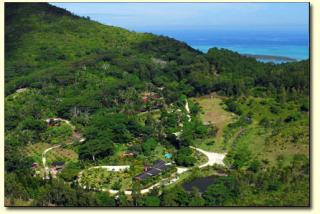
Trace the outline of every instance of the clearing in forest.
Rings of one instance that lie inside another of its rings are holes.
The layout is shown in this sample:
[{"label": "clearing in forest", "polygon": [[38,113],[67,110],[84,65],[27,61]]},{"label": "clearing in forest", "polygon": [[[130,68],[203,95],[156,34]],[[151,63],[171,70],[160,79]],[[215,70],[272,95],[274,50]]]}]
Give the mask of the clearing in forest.
[{"label": "clearing in forest", "polygon": [[[71,149],[63,148],[57,148],[53,150],[55,151],[49,151],[47,155],[48,164],[49,163],[51,163],[55,161],[63,161],[63,162],[71,160],[77,160],[78,156],[76,152]],[[35,162],[40,163],[42,163],[41,158],[42,158],[42,154],[44,150],[53,146],[52,144],[40,143],[35,143],[37,144],[32,144],[27,146],[24,151],[27,156],[32,158]]]},{"label": "clearing in forest", "polygon": [[222,137],[223,133],[223,128],[231,122],[232,122],[233,118],[233,113],[226,111],[223,107],[223,102],[222,98],[213,96],[203,96],[205,97],[200,97],[195,99],[200,105],[202,108],[203,112],[201,115],[202,120],[205,122],[210,122],[216,126],[218,128],[217,137],[218,140]]},{"label": "clearing in forest", "polygon": [[196,98],[194,100],[199,103],[202,108],[203,113],[200,116],[204,123],[208,123],[210,122],[218,128],[217,132],[216,137],[208,139],[202,140],[201,139],[201,145],[196,144],[201,147],[203,149],[210,151],[211,151],[215,148],[210,144],[211,141],[215,141],[214,145],[215,144],[220,144],[222,141],[223,135],[223,131],[226,126],[233,121],[236,116],[233,113],[229,112],[224,109],[223,99],[222,97],[212,96],[204,96]]}]

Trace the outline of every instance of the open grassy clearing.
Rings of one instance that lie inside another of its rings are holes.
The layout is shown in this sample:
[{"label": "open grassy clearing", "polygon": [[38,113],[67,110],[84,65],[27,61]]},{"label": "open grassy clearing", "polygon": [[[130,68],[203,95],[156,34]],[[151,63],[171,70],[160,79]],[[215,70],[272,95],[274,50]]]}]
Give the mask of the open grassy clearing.
[{"label": "open grassy clearing", "polygon": [[[49,164],[55,161],[62,161],[64,162],[72,160],[77,160],[78,156],[76,152],[70,149],[62,148],[56,148],[52,151],[47,152],[47,160]],[[26,156],[31,157],[34,161],[38,163],[42,163],[42,155],[43,151],[53,146],[50,144],[42,143],[38,143],[36,144],[32,144],[27,146],[24,151],[26,155]]]},{"label": "open grassy clearing", "polygon": [[213,136],[212,138],[198,139],[193,141],[193,145],[198,148],[200,148],[206,151],[216,152],[221,153],[223,153],[227,151],[227,149],[224,145],[223,142],[217,142]]},{"label": "open grassy clearing", "polygon": [[[247,144],[253,156],[269,165],[276,165],[279,161],[277,160],[281,159],[283,164],[285,165],[291,161],[294,155],[299,154],[308,155],[309,145],[308,126],[309,122],[307,117],[304,117],[299,105],[292,103],[285,103],[280,106],[274,99],[268,98],[256,98],[250,97],[245,100],[237,101],[244,115],[247,115],[252,118],[252,124],[230,127],[226,127],[224,140],[227,149],[230,150],[235,148],[237,144]],[[293,114],[296,119],[288,120]],[[307,118],[302,120],[300,117]]]},{"label": "open grassy clearing", "polygon": [[222,101],[223,101],[221,97],[212,96],[202,96],[204,97],[195,98],[195,100],[199,103],[202,108],[203,112],[201,115],[201,119],[205,122],[210,122],[215,125],[218,129],[216,137],[216,141],[221,141],[222,136],[223,134],[223,130],[226,125],[232,122],[236,116],[232,113],[225,110]]},{"label": "open grassy clearing", "polygon": [[[299,114],[300,110],[300,106],[293,103],[285,103],[280,106],[274,99],[268,98],[258,98],[252,97],[238,100],[237,104],[242,111],[242,115],[252,118],[250,123],[232,124],[240,118],[225,110],[222,104],[222,98],[206,96],[204,97],[196,98],[196,100],[203,108],[202,120],[206,122],[211,122],[218,127],[218,132],[216,138],[199,139],[194,141],[194,146],[201,148],[208,151],[223,152],[227,152],[235,149],[237,145],[245,143],[251,151],[252,155],[262,161],[271,165],[275,165],[280,158],[284,164],[288,163],[295,154],[303,154],[308,155],[308,137],[307,124],[310,122],[306,119],[288,123],[282,122],[281,127],[277,125],[276,127],[281,128],[282,135],[276,135],[272,137],[274,126],[264,127],[261,123],[262,119],[272,122],[283,121],[291,115]],[[298,143],[293,143],[293,132],[300,137]]]},{"label": "open grassy clearing", "polygon": [[25,156],[31,157],[34,161],[38,163],[42,163],[42,154],[44,150],[52,146],[52,145],[45,143],[37,143],[35,144],[31,144],[25,147],[24,152],[27,155]]},{"label": "open grassy clearing", "polygon": [[260,158],[266,160],[272,164],[276,164],[281,158],[282,165],[287,165],[293,159],[294,155],[305,155],[309,156],[309,145],[307,144],[297,144],[289,142],[284,142],[280,143],[278,142],[274,142],[272,143],[266,143],[263,147],[264,153],[260,154]]},{"label": "open grassy clearing", "polygon": [[60,161],[64,162],[77,160],[78,158],[78,154],[74,151],[70,149],[61,148],[57,148],[52,151],[49,151],[47,155],[47,159],[49,164],[56,161]]},{"label": "open grassy clearing", "polygon": [[115,147],[115,151],[114,156],[119,157],[120,157],[122,153],[126,152],[128,149],[128,145],[124,144],[116,144],[114,145]]},{"label": "open grassy clearing", "polygon": [[225,107],[223,103],[223,97],[213,96],[204,96],[202,97],[194,98],[194,101],[198,102],[202,108],[203,113],[200,116],[203,122],[210,122],[215,125],[218,129],[216,137],[212,137],[204,139],[198,139],[194,141],[194,146],[198,147],[207,151],[225,152],[226,148],[224,148],[222,144],[224,136],[224,131],[228,124],[236,120],[237,116],[234,114],[225,110]]},{"label": "open grassy clearing", "polygon": [[298,154],[302,154],[307,155],[310,147],[306,144],[296,144],[289,142],[285,142],[281,141],[281,143],[272,141],[268,143],[268,139],[271,134],[271,130],[260,127],[254,126],[252,128],[248,127],[247,129],[243,129],[238,136],[232,142],[231,146],[228,150],[235,148],[239,144],[246,144],[251,152],[253,156],[267,164],[273,166],[277,164],[279,159],[282,159],[282,164],[287,165],[292,159],[294,155]]}]

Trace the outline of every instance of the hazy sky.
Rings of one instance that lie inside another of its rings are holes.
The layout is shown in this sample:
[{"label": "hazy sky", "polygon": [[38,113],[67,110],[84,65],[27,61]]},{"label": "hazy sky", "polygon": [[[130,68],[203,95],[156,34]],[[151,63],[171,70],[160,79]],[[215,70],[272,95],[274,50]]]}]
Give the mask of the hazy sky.
[{"label": "hazy sky", "polygon": [[308,3],[52,3],[52,4],[66,9],[80,16],[88,16],[92,19],[105,24],[123,27],[131,30],[144,31],[159,29],[225,29],[229,30],[240,29],[249,30],[247,29],[266,30],[297,30],[308,31]]}]

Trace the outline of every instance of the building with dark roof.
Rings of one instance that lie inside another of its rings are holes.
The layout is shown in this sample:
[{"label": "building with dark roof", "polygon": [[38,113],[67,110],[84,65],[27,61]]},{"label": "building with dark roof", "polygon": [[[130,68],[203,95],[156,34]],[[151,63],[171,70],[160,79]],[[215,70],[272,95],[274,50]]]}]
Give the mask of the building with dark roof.
[{"label": "building with dark roof", "polygon": [[34,162],[31,166],[32,169],[34,169],[38,168],[39,164],[38,166],[38,163]]},{"label": "building with dark roof", "polygon": [[145,172],[144,172],[140,174],[136,176],[135,175],[135,179],[139,180],[143,180],[149,177],[151,177],[151,175]]},{"label": "building with dark roof", "polygon": [[158,168],[166,164],[166,162],[161,160],[157,160],[159,161],[156,161],[152,167],[153,168]]},{"label": "building with dark roof", "polygon": [[48,119],[47,121],[49,126],[55,126],[60,125],[61,121],[62,120],[54,118],[52,119]]},{"label": "building with dark roof", "polygon": [[51,166],[57,170],[62,170],[64,167],[65,163],[63,162],[54,162],[50,165],[53,165]]},{"label": "building with dark roof", "polygon": [[146,172],[147,173],[151,175],[151,176],[155,176],[159,174],[160,174],[161,170],[156,168],[152,168],[152,169]]},{"label": "building with dark roof", "polygon": [[161,160],[157,160],[152,167],[148,168],[147,169],[146,171],[136,176],[135,175],[135,179],[139,180],[143,180],[147,178],[152,176],[156,176],[160,174],[162,172],[166,170],[171,166],[167,165],[166,166],[166,162]]},{"label": "building with dark roof", "polygon": [[64,164],[64,162],[58,162],[60,161],[56,162],[54,162],[53,161],[52,166],[63,166]]},{"label": "building with dark roof", "polygon": [[162,165],[155,168],[162,171],[165,170],[169,168],[169,165],[163,164],[165,165]]}]

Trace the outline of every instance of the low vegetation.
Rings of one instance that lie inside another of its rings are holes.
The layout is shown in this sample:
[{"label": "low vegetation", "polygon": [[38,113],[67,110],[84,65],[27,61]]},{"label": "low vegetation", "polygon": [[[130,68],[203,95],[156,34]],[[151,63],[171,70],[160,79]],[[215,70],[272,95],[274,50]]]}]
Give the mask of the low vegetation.
[{"label": "low vegetation", "polygon": [[81,185],[86,187],[86,188],[95,190],[96,189],[102,190],[105,189],[105,191],[112,189],[115,190],[122,190],[122,191],[131,189],[132,187],[132,176],[130,173],[126,172],[111,172],[101,168],[94,168],[92,169],[88,169],[84,171],[81,177],[81,182],[80,180]]}]

